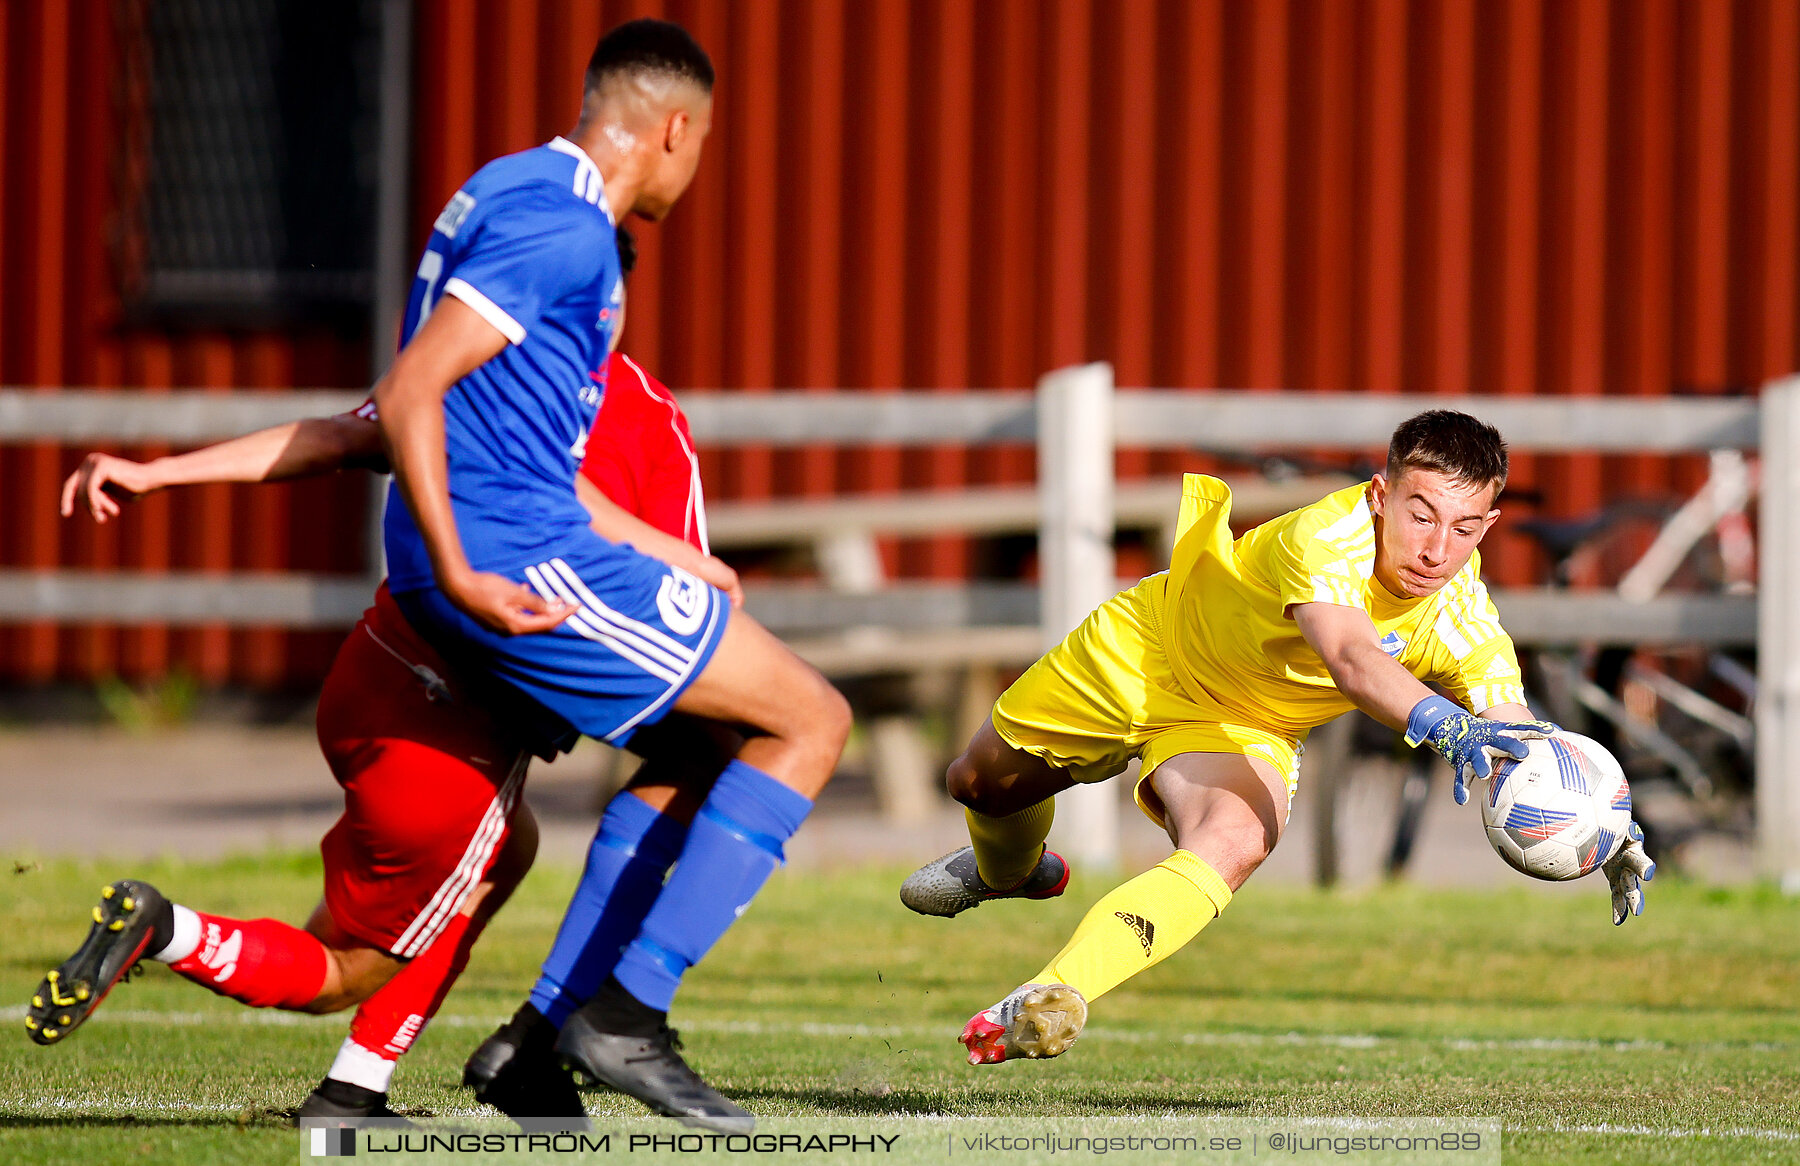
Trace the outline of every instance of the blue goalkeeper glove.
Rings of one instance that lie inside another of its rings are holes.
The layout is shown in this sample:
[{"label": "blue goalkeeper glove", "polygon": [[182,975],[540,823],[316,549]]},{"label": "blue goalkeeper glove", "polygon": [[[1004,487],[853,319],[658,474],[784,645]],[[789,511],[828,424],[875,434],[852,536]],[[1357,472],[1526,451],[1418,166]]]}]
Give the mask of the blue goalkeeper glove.
[{"label": "blue goalkeeper glove", "polygon": [[1649,881],[1654,875],[1657,866],[1649,857],[1645,849],[1643,832],[1635,821],[1629,824],[1626,840],[1615,855],[1601,867],[1611,886],[1613,918],[1615,926],[1621,925],[1629,915],[1642,915],[1644,901],[1640,881]]},{"label": "blue goalkeeper glove", "polygon": [[1445,697],[1434,695],[1419,702],[1410,712],[1405,738],[1409,745],[1429,744],[1451,765],[1454,772],[1453,795],[1458,806],[1468,801],[1467,781],[1488,778],[1492,771],[1492,760],[1507,757],[1522,761],[1528,754],[1528,740],[1548,738],[1561,730],[1553,723],[1538,721],[1511,723],[1485,720],[1467,712]]}]

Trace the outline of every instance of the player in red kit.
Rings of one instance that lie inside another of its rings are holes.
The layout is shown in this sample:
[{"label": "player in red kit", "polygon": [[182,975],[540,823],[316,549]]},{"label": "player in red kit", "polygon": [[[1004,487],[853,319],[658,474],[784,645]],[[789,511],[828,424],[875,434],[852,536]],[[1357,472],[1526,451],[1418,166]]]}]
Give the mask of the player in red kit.
[{"label": "player in red kit", "polygon": [[650,525],[684,539],[703,553],[710,553],[699,464],[686,416],[669,389],[621,352],[610,357],[607,384],[593,431],[605,439],[597,443],[592,439],[581,471],[606,497]]},{"label": "player in red kit", "polygon": [[[323,840],[325,898],[302,930],[274,920],[234,920],[173,905],[144,883],[121,879],[104,892],[88,942],[41,985],[26,1020],[34,1040],[52,1044],[81,1022],[137,959],[152,957],[207,988],[252,1006],[324,1013],[358,1006],[351,1030],[328,1075],[296,1114],[303,1117],[384,1116],[393,1067],[443,1002],[482,928],[528,870],[536,850],[536,824],[519,795],[529,757],[487,713],[486,694],[460,676],[411,627],[383,586],[342,648],[322,689],[317,721],[321,748],[345,794],[346,812]],[[706,553],[704,509],[691,434],[669,391],[623,355],[615,354],[582,471],[598,529],[736,588],[734,574]],[[354,413],[293,423],[145,465],[94,452],[64,485],[63,514],[84,505],[99,523],[121,514],[119,501],[178,485],[282,480],[383,463],[378,429],[367,406]],[[673,716],[633,743],[653,759],[631,784],[631,796],[668,815],[690,819],[731,746],[723,728]],[[566,1071],[539,1060],[483,1097],[516,1116],[577,1117],[583,1110]]]}]

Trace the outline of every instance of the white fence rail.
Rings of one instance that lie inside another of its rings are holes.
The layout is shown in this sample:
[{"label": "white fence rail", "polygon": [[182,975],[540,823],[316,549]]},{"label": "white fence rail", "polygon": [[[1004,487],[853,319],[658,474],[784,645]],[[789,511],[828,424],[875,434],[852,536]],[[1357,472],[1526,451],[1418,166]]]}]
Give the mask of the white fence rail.
[{"label": "white fence rail", "polygon": [[[1423,406],[1470,410],[1501,429],[1514,449],[1533,452],[1701,452],[1719,448],[1754,448],[1759,444],[1759,402],[1741,398],[1420,397],[1341,393],[1109,388],[1116,444],[1129,447],[1181,445],[1206,449],[1285,448],[1380,449],[1394,426]],[[1031,443],[1038,441],[1038,397],[1027,390],[975,390],[966,392],[684,392],[681,397],[697,440],[708,445],[862,443],[909,445]],[[346,411],[365,399],[362,393],[333,390],[239,391],[147,391],[0,389],[0,442],[203,444],[293,419]],[[1106,366],[1084,366],[1098,377]]]},{"label": "white fence rail", "polygon": [[[1052,372],[1037,392],[684,393],[696,439],[711,445],[836,443],[897,445],[1038,443],[1041,475],[1036,510],[1045,563],[1044,595],[1023,587],[886,588],[855,597],[766,587],[751,600],[776,628],[795,633],[864,624],[911,640],[925,633],[956,635],[955,615],[980,633],[965,640],[1005,656],[1026,650],[1018,631],[1035,621],[1043,641],[1063,634],[1112,588],[1110,533],[1114,527],[1112,456],[1116,446],[1186,446],[1225,451],[1292,448],[1380,451],[1394,425],[1424,405],[1467,409],[1496,425],[1519,452],[1701,452],[1724,448],[1765,450],[1761,504],[1761,601],[1731,596],[1682,596],[1629,605],[1609,596],[1501,590],[1495,597],[1510,630],[1523,643],[1691,641],[1758,645],[1762,673],[1757,711],[1758,856],[1760,869],[1800,893],[1800,377],[1770,383],[1758,399],[1414,397],[1363,394],[1114,389],[1107,365]],[[205,575],[0,571],[0,620],[212,622],[309,627],[344,626],[367,602],[368,581],[305,575]],[[328,391],[217,393],[0,390],[0,442],[200,444],[295,418],[352,409],[362,394]],[[821,524],[866,522],[884,532],[885,505],[908,531],[925,519],[899,520],[902,509],[931,505],[915,495],[892,500],[866,499],[868,514],[852,518],[841,501],[809,515]],[[1104,860],[1117,833],[1102,821],[1083,847]],[[801,508],[785,522],[746,513],[744,523],[793,531]],[[943,530],[963,529],[948,513]]]}]

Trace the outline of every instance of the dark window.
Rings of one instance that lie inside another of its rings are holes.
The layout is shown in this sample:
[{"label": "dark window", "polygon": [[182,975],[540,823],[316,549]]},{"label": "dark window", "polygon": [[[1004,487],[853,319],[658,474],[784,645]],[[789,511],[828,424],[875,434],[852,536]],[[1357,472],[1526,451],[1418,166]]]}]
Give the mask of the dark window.
[{"label": "dark window", "polygon": [[127,58],[122,92],[125,151],[121,273],[128,310],[135,315],[245,324],[366,310],[371,296],[375,212],[380,0],[155,0],[121,5]]}]

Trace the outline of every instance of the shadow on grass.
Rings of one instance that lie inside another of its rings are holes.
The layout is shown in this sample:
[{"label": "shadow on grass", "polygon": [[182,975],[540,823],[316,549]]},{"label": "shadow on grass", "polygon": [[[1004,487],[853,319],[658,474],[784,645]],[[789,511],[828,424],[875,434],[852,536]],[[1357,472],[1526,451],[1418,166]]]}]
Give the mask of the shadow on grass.
[{"label": "shadow on grass", "polygon": [[0,1129],[137,1129],[185,1127],[190,1128],[280,1128],[291,1123],[272,1114],[255,1115],[246,1120],[236,1113],[220,1113],[208,1116],[167,1114],[138,1115],[65,1113],[40,1115],[0,1114]]},{"label": "shadow on grass", "polygon": [[[754,1110],[756,1101],[780,1100],[792,1102],[819,1110],[819,1116],[899,1116],[911,1114],[936,1112],[942,1096],[930,1091],[901,1089],[878,1097],[852,1089],[800,1088],[768,1088],[725,1089],[720,1091]],[[814,1115],[795,1115],[807,1118]]]}]

